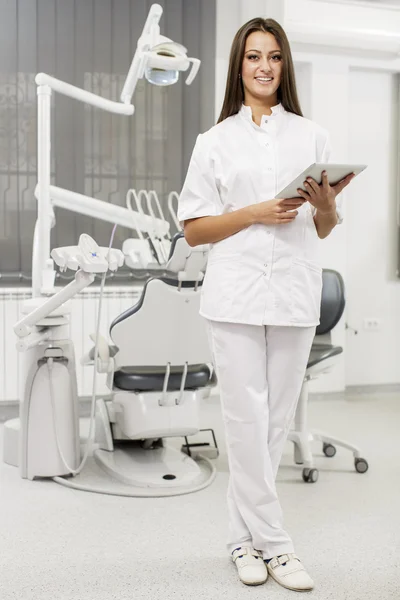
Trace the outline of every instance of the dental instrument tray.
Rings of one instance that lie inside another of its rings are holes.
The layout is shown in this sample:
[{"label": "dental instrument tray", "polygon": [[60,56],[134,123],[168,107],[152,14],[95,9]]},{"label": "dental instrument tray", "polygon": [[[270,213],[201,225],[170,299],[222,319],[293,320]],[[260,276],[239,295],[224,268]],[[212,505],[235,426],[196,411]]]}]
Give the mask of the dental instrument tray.
[{"label": "dental instrument tray", "polygon": [[275,198],[289,198],[300,197],[296,189],[300,188],[305,192],[304,181],[309,177],[313,178],[318,184],[322,184],[322,172],[325,170],[328,176],[328,181],[331,186],[335,185],[349,174],[354,173],[356,176],[366,169],[367,165],[314,163],[297,176],[297,177],[276,195]]}]

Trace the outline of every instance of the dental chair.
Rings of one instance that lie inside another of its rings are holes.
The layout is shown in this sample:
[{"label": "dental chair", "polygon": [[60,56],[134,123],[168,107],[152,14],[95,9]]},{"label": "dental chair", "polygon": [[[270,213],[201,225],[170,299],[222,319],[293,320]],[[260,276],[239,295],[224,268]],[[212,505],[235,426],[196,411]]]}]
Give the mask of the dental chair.
[{"label": "dental chair", "polygon": [[308,363],[305,378],[303,383],[295,416],[293,429],[289,432],[288,440],[294,442],[294,460],[296,464],[304,465],[302,474],[304,482],[315,483],[318,479],[318,471],[314,466],[310,442],[317,441],[323,442],[322,449],[325,457],[333,457],[336,453],[336,445],[345,448],[353,452],[355,469],[359,473],[365,473],[368,469],[368,462],[361,457],[359,448],[347,442],[321,432],[309,431],[307,421],[308,397],[308,382],[333,369],[337,363],[337,359],[343,351],[343,347],[331,345],[331,332],[341,318],[345,307],[345,296],[344,283],[340,273],[326,268],[323,272],[323,287],[322,291],[320,324],[317,328]]},{"label": "dental chair", "polygon": [[[107,372],[107,383],[112,395],[112,400],[98,400],[96,407],[96,442],[98,447],[94,452],[95,461],[111,475],[120,481],[138,488],[153,488],[156,496],[166,495],[171,489],[196,491],[204,480],[204,473],[193,456],[201,450],[200,458],[217,458],[218,450],[213,430],[199,429],[199,402],[216,383],[206,332],[206,324],[199,314],[200,291],[206,265],[208,246],[189,247],[181,232],[173,240],[166,270],[170,276],[152,278],[147,281],[138,302],[115,319],[110,328],[110,337],[114,345],[110,347],[104,337],[99,345],[98,372]],[[214,447],[207,443],[189,444],[186,438],[201,431],[209,431],[212,435]],[[185,437],[186,443],[179,449],[165,443],[165,438]]]}]

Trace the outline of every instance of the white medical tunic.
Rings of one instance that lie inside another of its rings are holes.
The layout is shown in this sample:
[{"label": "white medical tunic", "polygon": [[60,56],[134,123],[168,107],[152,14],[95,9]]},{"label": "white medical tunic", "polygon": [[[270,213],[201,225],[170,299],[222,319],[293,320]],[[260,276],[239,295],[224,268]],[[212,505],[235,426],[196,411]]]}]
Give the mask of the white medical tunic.
[{"label": "white medical tunic", "polygon": [[[315,210],[307,201],[298,211],[298,215],[292,223],[275,225],[255,224],[210,246],[209,258],[201,293],[200,315],[210,320],[259,325],[295,326],[306,327],[319,325],[322,282],[322,271],[318,258],[319,240],[313,218]],[[179,201],[178,216],[180,222],[194,218],[225,214],[253,204],[276,198],[277,193],[313,162],[327,162],[330,154],[329,137],[327,131],[311,121],[287,111],[280,104],[272,108],[272,114],[262,116],[260,127],[253,122],[251,107],[243,105],[240,111],[198,136]]]}]

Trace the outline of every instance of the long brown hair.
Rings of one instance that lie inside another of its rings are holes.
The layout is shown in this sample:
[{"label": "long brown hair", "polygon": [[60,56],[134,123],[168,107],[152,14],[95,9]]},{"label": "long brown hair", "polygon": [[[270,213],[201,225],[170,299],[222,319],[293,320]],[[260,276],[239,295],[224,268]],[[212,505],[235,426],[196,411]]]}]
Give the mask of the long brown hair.
[{"label": "long brown hair", "polygon": [[282,58],[282,71],[281,82],[277,92],[279,101],[286,111],[303,116],[298,98],[292,57],[289,42],[283,28],[273,19],[255,18],[244,24],[238,31],[233,40],[230,55],[224,101],[218,123],[239,112],[244,99],[244,92],[242,80],[240,76],[247,37],[252,33],[258,31],[272,34],[280,46]]}]

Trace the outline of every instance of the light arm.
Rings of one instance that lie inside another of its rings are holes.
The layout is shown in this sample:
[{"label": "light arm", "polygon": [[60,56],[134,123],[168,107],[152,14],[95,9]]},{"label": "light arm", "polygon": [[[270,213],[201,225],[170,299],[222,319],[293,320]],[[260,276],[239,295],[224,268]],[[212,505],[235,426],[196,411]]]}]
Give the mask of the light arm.
[{"label": "light arm", "polygon": [[142,232],[151,232],[154,228],[156,222],[157,230],[164,235],[168,233],[170,226],[168,222],[159,218],[153,218],[143,213],[123,207],[115,205],[55,186],[49,186],[51,201],[53,205],[78,213]]},{"label": "light arm", "polygon": [[151,7],[144,26],[141,37],[139,38],[136,51],[131,64],[121,95],[121,101],[125,104],[130,104],[134,92],[139,78],[143,76],[145,61],[146,63],[146,56],[144,52],[148,51],[156,42],[157,35],[159,35],[159,29],[158,24],[162,15],[163,10],[161,6],[154,3]]},{"label": "light arm", "polygon": [[120,250],[101,247],[87,234],[81,234],[78,246],[55,248],[50,255],[63,271],[69,268],[74,270],[78,269],[74,280],[53,296],[48,299],[24,317],[14,326],[14,330],[18,337],[24,337],[29,335],[33,326],[47,317],[64,303],[69,300],[94,281],[96,273],[106,273],[109,269],[114,271],[123,264],[123,255]]},{"label": "light arm", "polygon": [[52,296],[40,306],[18,321],[14,327],[14,331],[18,337],[24,337],[29,335],[33,326],[43,319],[48,316],[65,302],[70,299],[94,281],[95,277],[94,273],[86,273],[83,271],[78,271],[75,276],[75,279],[53,296]]},{"label": "light arm", "polygon": [[79,101],[99,108],[112,113],[126,115],[132,115],[134,112],[134,106],[124,104],[107,99],[50,76],[44,73],[40,73],[35,76],[35,81],[38,86],[46,85],[58,93],[70,97]]}]

